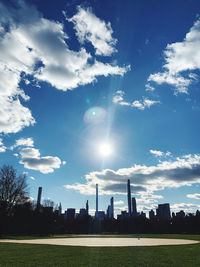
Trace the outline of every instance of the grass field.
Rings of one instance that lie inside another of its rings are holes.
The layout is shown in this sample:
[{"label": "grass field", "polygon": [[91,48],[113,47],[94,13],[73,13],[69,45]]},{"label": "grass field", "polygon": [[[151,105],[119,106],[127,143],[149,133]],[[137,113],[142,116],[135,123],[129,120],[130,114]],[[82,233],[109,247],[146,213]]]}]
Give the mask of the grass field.
[{"label": "grass field", "polygon": [[[9,243],[0,243],[0,267],[9,267],[13,266],[22,267],[35,267],[40,266],[44,267],[48,266],[57,267],[77,267],[81,266],[85,267],[89,266],[94,267],[110,266],[119,267],[123,267],[127,266],[134,267],[160,267],[164,266],[179,267],[200,267],[200,244],[190,245],[170,246],[148,247],[127,247],[115,248],[107,247],[99,248],[77,247],[58,246],[48,245],[11,244]],[[177,238],[200,240],[200,235],[140,235],[140,237]],[[136,235],[129,235],[125,237],[139,237]],[[60,235],[54,237],[61,237]]]}]

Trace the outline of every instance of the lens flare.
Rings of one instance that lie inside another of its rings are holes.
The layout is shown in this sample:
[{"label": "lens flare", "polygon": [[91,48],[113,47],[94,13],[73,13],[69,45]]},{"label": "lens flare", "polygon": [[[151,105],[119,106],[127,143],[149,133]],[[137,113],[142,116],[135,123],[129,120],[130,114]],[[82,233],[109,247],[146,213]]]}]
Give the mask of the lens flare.
[{"label": "lens flare", "polygon": [[85,112],[84,117],[84,121],[87,123],[98,123],[100,122],[105,118],[106,114],[106,110],[100,107],[93,107],[89,109]]}]

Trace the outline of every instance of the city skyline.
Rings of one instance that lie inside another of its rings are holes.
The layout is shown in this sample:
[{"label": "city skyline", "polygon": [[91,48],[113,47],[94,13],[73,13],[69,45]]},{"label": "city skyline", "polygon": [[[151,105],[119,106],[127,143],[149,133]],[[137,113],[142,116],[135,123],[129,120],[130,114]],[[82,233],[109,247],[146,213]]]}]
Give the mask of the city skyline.
[{"label": "city skyline", "polygon": [[[200,212],[199,209],[192,213],[186,213],[183,209],[177,212],[171,212],[170,207],[170,203],[158,203],[157,208],[149,210],[148,213],[144,213],[143,211],[137,212],[137,207],[136,198],[131,196],[130,184],[130,180],[128,178],[127,183],[127,198],[128,210],[121,210],[121,214],[116,214],[114,211],[114,197],[111,197],[110,202],[108,206],[106,211],[98,209],[98,184],[96,184],[96,209],[95,213],[93,217],[97,220],[102,221],[107,218],[110,219],[115,219],[119,220],[129,218],[144,217],[150,220],[156,220],[154,219],[163,220],[169,220],[177,216],[183,218],[188,215],[190,216],[195,214],[199,216]],[[48,202],[48,205],[46,206],[46,203],[42,204],[41,201],[42,191],[42,187],[38,187],[38,193],[36,205],[36,209],[41,210],[42,206],[47,207],[51,209],[51,212],[57,211],[59,216],[62,215],[67,219],[68,218],[74,219],[78,217],[92,216],[89,211],[89,204],[88,200],[86,201],[85,208],[81,208],[77,210],[78,209],[71,207],[66,208],[68,209],[62,211],[62,207],[61,203],[56,207],[54,202]]]},{"label": "city skyline", "polygon": [[[199,130],[200,100],[199,86],[200,54],[200,8],[198,0],[187,1],[171,0],[161,5],[159,0],[147,1],[80,1],[60,1],[56,3],[47,0],[7,1],[1,0],[0,5],[0,165],[11,165],[20,173],[26,173],[28,182],[30,196],[36,203],[38,187],[43,188],[42,199],[49,199],[62,206],[63,211],[68,207],[85,208],[85,202],[89,201],[89,213],[94,215],[96,209],[95,196],[98,183],[98,210],[106,211],[112,196],[115,215],[128,208],[127,197],[127,180],[130,180],[130,191],[137,203],[137,210],[146,212],[157,208],[159,203],[170,203],[171,212],[178,211],[194,212],[200,208],[200,140],[198,134]],[[129,198],[129,214],[134,201]]]}]

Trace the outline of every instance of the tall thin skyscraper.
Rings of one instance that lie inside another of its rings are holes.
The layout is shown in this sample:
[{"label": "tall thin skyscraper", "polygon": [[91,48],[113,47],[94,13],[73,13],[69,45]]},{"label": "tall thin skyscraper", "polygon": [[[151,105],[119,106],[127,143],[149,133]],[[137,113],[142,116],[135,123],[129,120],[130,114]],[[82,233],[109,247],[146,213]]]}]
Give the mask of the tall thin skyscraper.
[{"label": "tall thin skyscraper", "polygon": [[86,213],[88,216],[89,212],[89,208],[88,201],[87,199],[86,206]]},{"label": "tall thin skyscraper", "polygon": [[132,216],[135,217],[137,216],[137,213],[136,200],[134,196],[132,199]]},{"label": "tall thin skyscraper", "polygon": [[111,197],[110,204],[111,209],[110,207],[111,211],[111,215],[110,213],[112,219],[113,217],[114,219],[114,204],[113,197]]},{"label": "tall thin skyscraper", "polygon": [[96,184],[96,217],[98,217],[98,184]]},{"label": "tall thin skyscraper", "polygon": [[37,208],[39,208],[41,203],[42,187],[39,187],[38,190],[37,204]]},{"label": "tall thin skyscraper", "polygon": [[61,202],[59,205],[58,214],[61,215],[62,213],[62,207]]},{"label": "tall thin skyscraper", "polygon": [[128,179],[127,186],[128,200],[128,213],[130,217],[131,215],[131,194],[130,183],[130,179]]}]

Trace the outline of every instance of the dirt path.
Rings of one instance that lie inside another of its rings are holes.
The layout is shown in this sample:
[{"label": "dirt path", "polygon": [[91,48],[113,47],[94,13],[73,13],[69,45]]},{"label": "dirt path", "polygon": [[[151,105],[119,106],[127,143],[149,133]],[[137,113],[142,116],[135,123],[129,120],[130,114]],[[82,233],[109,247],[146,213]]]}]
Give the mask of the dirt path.
[{"label": "dirt path", "polygon": [[135,246],[150,246],[171,245],[172,245],[195,244],[200,243],[199,241],[190,240],[178,239],[170,239],[138,238],[91,238],[88,237],[84,238],[66,238],[44,239],[22,240],[7,240],[9,239],[0,240],[0,242],[18,243],[29,244],[47,244],[54,245],[75,246],[98,247],[114,247]]}]

